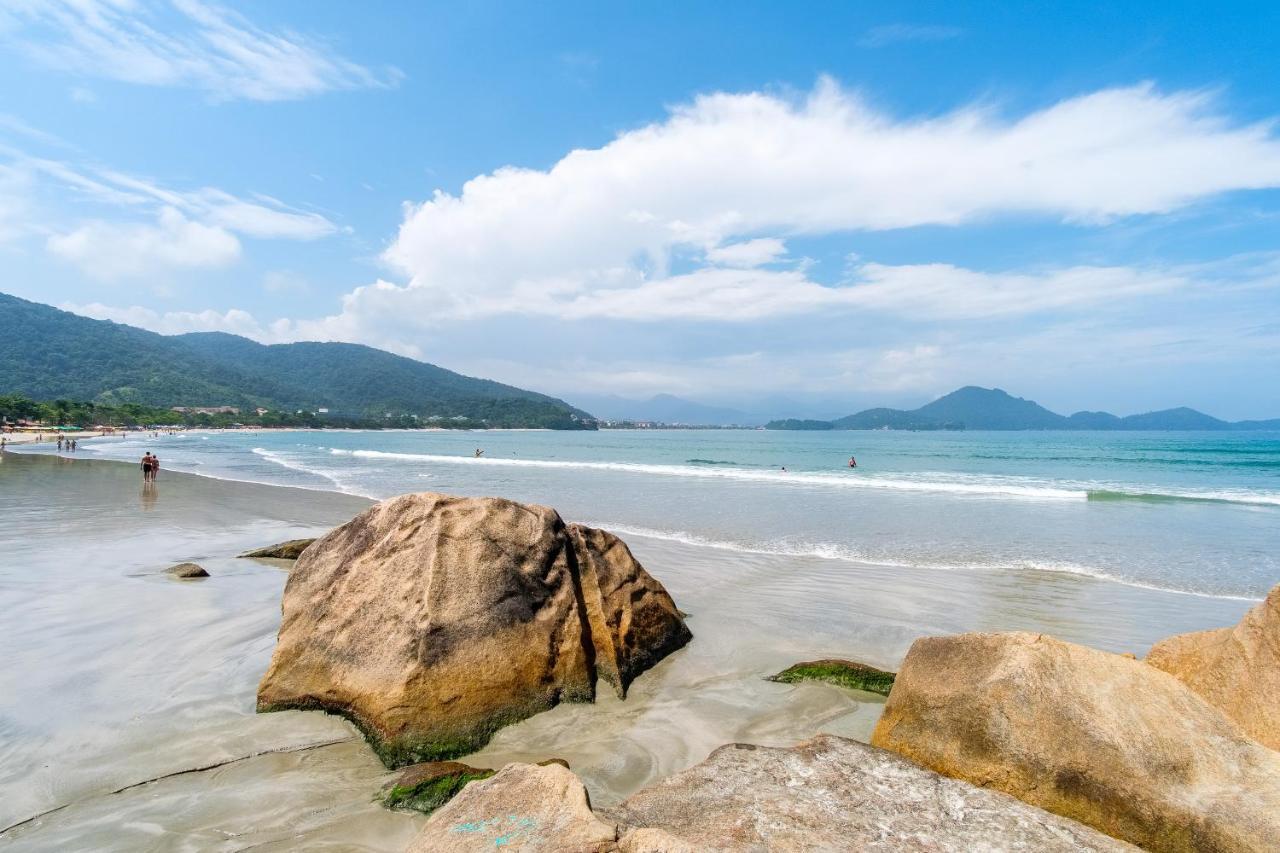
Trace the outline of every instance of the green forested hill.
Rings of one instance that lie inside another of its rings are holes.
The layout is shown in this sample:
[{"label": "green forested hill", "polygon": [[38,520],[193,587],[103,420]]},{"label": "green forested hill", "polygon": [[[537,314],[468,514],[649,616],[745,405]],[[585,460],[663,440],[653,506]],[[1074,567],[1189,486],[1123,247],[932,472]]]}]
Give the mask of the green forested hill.
[{"label": "green forested hill", "polygon": [[486,380],[470,378],[433,365],[359,345],[338,343],[300,343],[265,346],[238,336],[219,333],[164,336],[129,326],[87,318],[0,293],[0,393],[19,393],[35,399],[71,399],[110,403],[131,402],[154,406],[261,406],[286,410],[328,408],[333,415],[366,418],[392,413],[445,418],[460,416],[498,426],[577,428],[590,416],[555,398]]}]

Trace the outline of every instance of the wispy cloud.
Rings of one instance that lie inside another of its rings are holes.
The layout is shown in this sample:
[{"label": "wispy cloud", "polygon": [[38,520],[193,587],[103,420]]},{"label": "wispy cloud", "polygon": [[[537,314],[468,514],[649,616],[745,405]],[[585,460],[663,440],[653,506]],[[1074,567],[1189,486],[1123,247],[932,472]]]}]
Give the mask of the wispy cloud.
[{"label": "wispy cloud", "polygon": [[334,90],[392,87],[404,76],[395,68],[374,70],[345,58],[321,39],[287,30],[275,31],[259,27],[239,13],[201,0],[138,0],[132,3],[121,0],[2,0],[9,25],[0,31],[1,38],[44,66],[77,74],[153,86],[189,87],[204,90],[215,100],[243,99],[265,101],[298,99]]},{"label": "wispy cloud", "polygon": [[874,48],[905,42],[936,42],[960,38],[965,32],[959,27],[940,25],[923,25],[900,23],[872,27],[858,42],[860,46]]},{"label": "wispy cloud", "polygon": [[162,276],[169,271],[227,266],[241,257],[241,238],[311,241],[340,232],[339,226],[321,213],[300,209],[258,192],[240,196],[215,187],[173,188],[159,182],[68,157],[63,149],[45,157],[28,153],[29,147],[68,148],[67,144],[20,121],[0,114],[0,241],[11,242],[22,237],[38,237],[52,256],[76,265],[88,275],[101,280]]}]

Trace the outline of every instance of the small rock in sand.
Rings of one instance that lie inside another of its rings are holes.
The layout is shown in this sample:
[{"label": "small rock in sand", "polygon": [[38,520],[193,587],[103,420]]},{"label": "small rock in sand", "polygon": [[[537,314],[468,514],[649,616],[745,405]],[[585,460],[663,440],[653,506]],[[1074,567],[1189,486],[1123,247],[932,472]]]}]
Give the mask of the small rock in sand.
[{"label": "small rock in sand", "polygon": [[315,538],[290,540],[270,546],[240,554],[241,558],[256,558],[294,560],[298,559],[304,550],[316,540]]}]

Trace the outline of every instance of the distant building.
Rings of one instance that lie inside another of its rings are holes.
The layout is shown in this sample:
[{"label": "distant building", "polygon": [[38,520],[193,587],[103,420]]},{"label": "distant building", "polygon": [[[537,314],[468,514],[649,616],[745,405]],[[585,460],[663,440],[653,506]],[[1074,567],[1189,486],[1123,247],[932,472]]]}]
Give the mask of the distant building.
[{"label": "distant building", "polygon": [[174,406],[171,410],[179,413],[188,414],[239,414],[239,408],[227,406],[213,407],[194,407]]}]

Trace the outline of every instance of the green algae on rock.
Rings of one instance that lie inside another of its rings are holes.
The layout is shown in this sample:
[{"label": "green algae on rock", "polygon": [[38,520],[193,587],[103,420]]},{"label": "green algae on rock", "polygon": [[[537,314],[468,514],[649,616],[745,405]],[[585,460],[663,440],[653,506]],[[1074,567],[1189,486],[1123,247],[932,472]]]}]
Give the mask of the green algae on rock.
[{"label": "green algae on rock", "polygon": [[429,814],[450,800],[469,782],[489,778],[497,772],[493,769],[473,767],[459,762],[443,761],[418,764],[408,767],[393,781],[383,788],[381,799],[386,807],[394,809],[413,810]]},{"label": "green algae on rock", "polygon": [[766,680],[783,683],[795,683],[803,681],[822,681],[843,687],[871,692],[886,696],[890,693],[895,677],[894,673],[880,670],[858,662],[840,659],[825,659],[798,663]]}]

